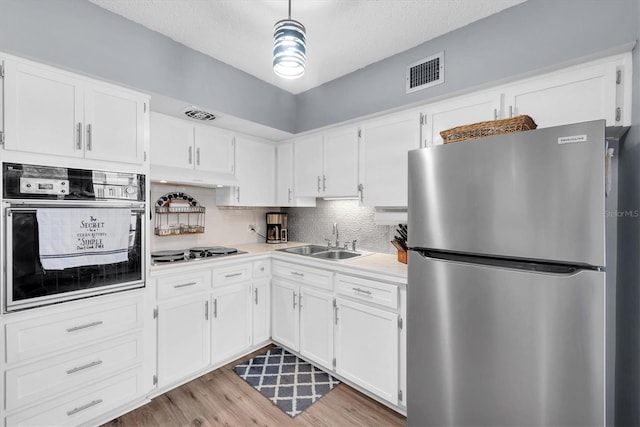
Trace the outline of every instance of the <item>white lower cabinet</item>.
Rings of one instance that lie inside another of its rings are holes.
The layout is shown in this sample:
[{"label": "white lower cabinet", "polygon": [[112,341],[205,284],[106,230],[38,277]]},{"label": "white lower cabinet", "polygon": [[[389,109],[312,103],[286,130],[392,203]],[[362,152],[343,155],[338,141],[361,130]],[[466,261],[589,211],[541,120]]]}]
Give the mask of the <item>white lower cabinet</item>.
[{"label": "white lower cabinet", "polygon": [[300,310],[300,339],[299,343],[300,347],[299,351],[303,357],[322,366],[330,369],[332,367],[333,353],[333,318],[334,310],[333,303],[334,299],[332,294],[320,291],[306,287],[302,287],[300,291],[300,298],[299,302]]},{"label": "white lower cabinet", "polygon": [[158,304],[157,344],[158,348],[158,387],[163,387],[181,380],[188,375],[206,368],[210,362],[210,340],[209,293],[201,293],[184,297],[172,299]]},{"label": "white lower cabinet", "polygon": [[336,372],[340,375],[393,404],[398,404],[399,376],[399,317],[397,313],[384,310],[338,297],[336,301],[337,317],[335,334],[336,340]]},{"label": "white lower cabinet", "polygon": [[243,352],[251,347],[251,308],[251,281],[235,284],[213,289],[212,297],[212,338],[211,342],[212,348],[212,364],[217,364]]},{"label": "white lower cabinet", "polygon": [[103,417],[108,413],[144,401],[146,393],[152,389],[152,377],[145,378],[145,365],[151,355],[145,355],[144,291],[133,291],[124,294],[103,296],[24,311],[4,316],[2,321],[6,336],[4,380],[4,424],[12,426],[43,425],[80,425]]},{"label": "white lower cabinet", "polygon": [[278,343],[297,351],[299,348],[299,312],[297,307],[298,301],[299,285],[275,277],[272,281],[272,339]]}]

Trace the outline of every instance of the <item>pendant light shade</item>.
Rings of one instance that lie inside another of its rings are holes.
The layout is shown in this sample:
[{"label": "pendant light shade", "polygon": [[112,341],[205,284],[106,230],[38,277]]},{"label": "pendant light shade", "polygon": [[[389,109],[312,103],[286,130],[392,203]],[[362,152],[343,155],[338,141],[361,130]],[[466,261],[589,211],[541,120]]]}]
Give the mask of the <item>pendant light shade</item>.
[{"label": "pendant light shade", "polygon": [[289,0],[289,18],[278,21],[274,27],[273,62],[273,68],[275,73],[279,76],[284,78],[293,79],[300,77],[304,74],[306,57],[306,39],[305,28],[300,22],[291,19],[291,0]]}]

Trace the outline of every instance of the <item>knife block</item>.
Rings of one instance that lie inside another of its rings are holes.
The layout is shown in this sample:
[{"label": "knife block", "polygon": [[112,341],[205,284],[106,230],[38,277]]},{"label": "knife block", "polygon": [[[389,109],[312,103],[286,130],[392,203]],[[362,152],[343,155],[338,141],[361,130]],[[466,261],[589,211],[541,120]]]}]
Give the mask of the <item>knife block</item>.
[{"label": "knife block", "polygon": [[397,254],[397,258],[398,262],[402,263],[407,264],[407,253],[406,251],[398,250]]}]

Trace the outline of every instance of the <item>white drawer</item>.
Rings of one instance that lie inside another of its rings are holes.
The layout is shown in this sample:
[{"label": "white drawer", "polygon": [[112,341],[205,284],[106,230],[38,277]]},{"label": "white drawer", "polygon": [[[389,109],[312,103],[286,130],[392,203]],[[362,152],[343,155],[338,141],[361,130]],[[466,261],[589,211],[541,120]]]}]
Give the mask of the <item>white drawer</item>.
[{"label": "white drawer", "polygon": [[121,406],[129,403],[142,396],[143,392],[143,367],[138,367],[107,379],[103,381],[52,400],[6,417],[4,425],[13,427],[28,426],[76,426],[87,422]]},{"label": "white drawer", "polygon": [[332,284],[333,272],[285,262],[277,261],[273,261],[273,275],[302,284],[314,286],[323,289],[331,291],[333,288]]},{"label": "white drawer", "polygon": [[211,286],[211,269],[192,271],[172,274],[164,276],[157,277],[157,295],[159,300],[185,295],[188,295],[209,290]]},{"label": "white drawer", "polygon": [[247,280],[251,280],[252,276],[253,263],[249,262],[242,264],[237,264],[218,268],[214,267],[213,270],[213,285],[214,287],[247,281]]},{"label": "white drawer", "polygon": [[340,274],[336,274],[336,280],[337,294],[348,296],[355,299],[368,302],[395,309],[398,307],[398,287],[395,285],[363,278],[356,277]]},{"label": "white drawer", "polygon": [[138,333],[107,341],[88,347],[19,367],[7,370],[5,375],[6,381],[6,406],[8,411],[73,390],[93,381],[133,366],[143,361],[143,354],[142,333]]},{"label": "white drawer", "polygon": [[60,311],[59,306],[50,311],[44,309],[38,311],[41,315],[33,318],[7,323],[5,327],[6,337],[6,355],[8,363],[14,363],[45,355],[77,346],[84,345],[122,333],[130,332],[143,326],[143,302],[141,296],[135,296],[105,303],[87,300],[87,306],[67,311]]},{"label": "white drawer", "polygon": [[265,278],[271,276],[271,263],[270,259],[264,259],[262,260],[254,261],[253,266],[253,278]]}]

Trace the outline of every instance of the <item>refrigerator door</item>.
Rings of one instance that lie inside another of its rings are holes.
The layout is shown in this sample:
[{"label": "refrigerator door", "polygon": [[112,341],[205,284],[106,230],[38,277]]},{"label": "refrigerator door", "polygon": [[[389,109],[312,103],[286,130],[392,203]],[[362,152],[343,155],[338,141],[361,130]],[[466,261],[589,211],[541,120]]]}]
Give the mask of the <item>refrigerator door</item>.
[{"label": "refrigerator door", "polygon": [[408,426],[566,426],[573,425],[588,426],[603,425],[605,418],[605,310],[604,305],[605,273],[591,270],[581,270],[571,275],[545,274],[426,258],[418,252],[410,251],[409,270],[407,339],[408,369]]},{"label": "refrigerator door", "polygon": [[409,247],[458,252],[601,266],[605,265],[605,135],[604,120],[543,129],[419,149],[409,152]]}]

